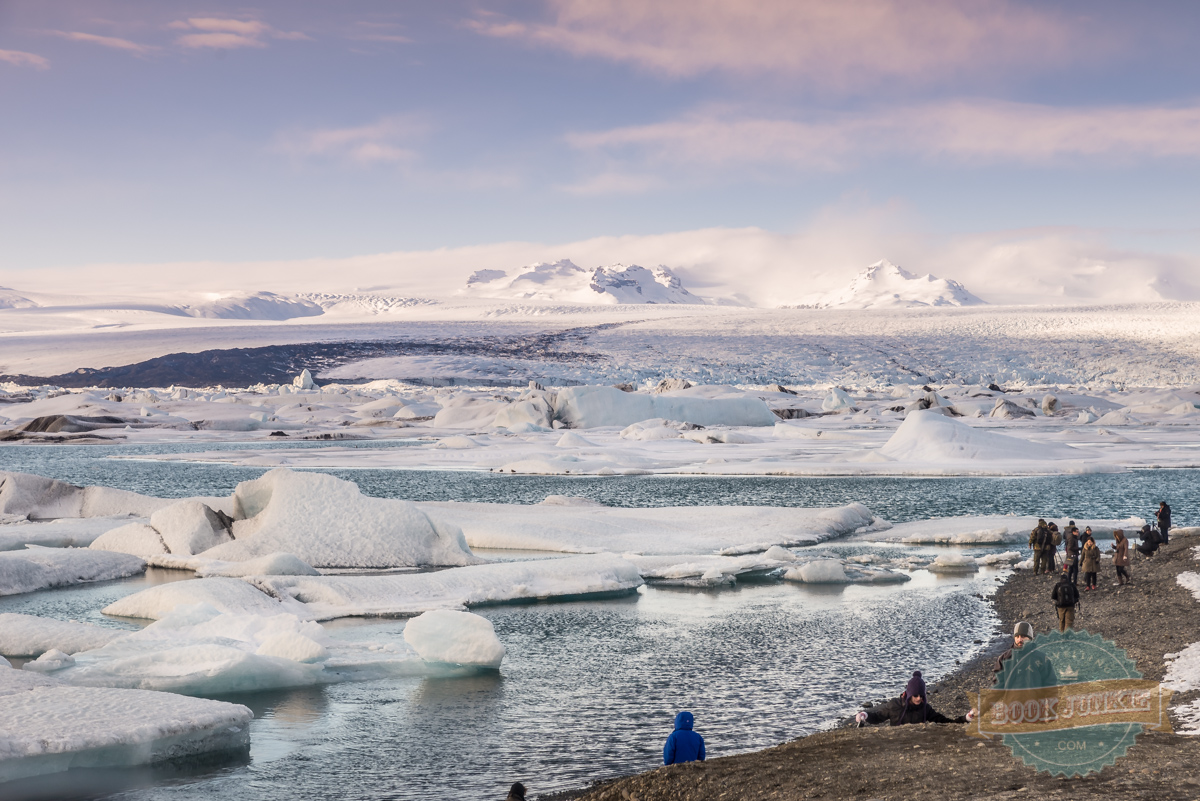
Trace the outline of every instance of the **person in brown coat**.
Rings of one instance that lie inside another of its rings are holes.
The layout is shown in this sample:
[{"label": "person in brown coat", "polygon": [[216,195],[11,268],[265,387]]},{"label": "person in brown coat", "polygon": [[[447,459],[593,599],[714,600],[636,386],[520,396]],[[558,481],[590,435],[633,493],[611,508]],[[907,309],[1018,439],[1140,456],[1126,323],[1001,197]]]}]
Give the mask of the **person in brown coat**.
[{"label": "person in brown coat", "polygon": [[1099,570],[1101,553],[1093,538],[1090,527],[1085,530],[1083,537],[1083,544],[1081,552],[1081,571],[1084,575],[1085,583],[1085,590],[1094,590],[1097,585],[1097,578]]},{"label": "person in brown coat", "polygon": [[1114,531],[1115,542],[1112,549],[1114,555],[1113,562],[1116,569],[1117,579],[1116,585],[1118,586],[1130,583],[1130,577],[1128,569],[1129,562],[1128,543],[1123,531],[1118,529]]}]

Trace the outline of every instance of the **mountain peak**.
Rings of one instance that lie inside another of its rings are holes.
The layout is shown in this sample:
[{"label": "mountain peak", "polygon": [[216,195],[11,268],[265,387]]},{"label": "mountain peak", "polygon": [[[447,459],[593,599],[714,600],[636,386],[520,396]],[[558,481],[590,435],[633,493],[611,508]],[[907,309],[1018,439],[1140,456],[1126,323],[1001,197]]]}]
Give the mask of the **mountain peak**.
[{"label": "mountain peak", "polygon": [[501,270],[479,270],[467,280],[467,291],[480,297],[582,303],[615,304],[701,304],[706,302],[687,290],[680,279],[664,266],[648,269],[636,264],[627,266],[619,263],[587,270],[567,259],[554,262],[539,262],[521,267],[511,273]]},{"label": "mountain peak", "polygon": [[803,306],[815,308],[852,308],[850,309],[965,306],[984,304],[983,300],[969,292],[963,284],[951,279],[941,279],[929,274],[918,276],[883,258],[864,269],[844,289],[811,298]]}]

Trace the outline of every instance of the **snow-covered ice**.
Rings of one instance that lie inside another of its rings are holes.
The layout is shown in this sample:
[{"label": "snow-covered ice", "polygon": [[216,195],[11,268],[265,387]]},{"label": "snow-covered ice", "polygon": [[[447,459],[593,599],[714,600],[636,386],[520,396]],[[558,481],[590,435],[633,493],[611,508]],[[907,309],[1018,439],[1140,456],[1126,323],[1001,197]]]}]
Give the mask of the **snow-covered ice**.
[{"label": "snow-covered ice", "polygon": [[484,564],[425,573],[373,576],[257,577],[245,579],[276,597],[301,603],[308,614],[319,620],[350,616],[407,616],[434,609],[454,609],[507,602],[568,598],[631,592],[643,583],[637,566],[611,553],[555,559]]},{"label": "snow-covered ice", "polygon": [[64,771],[73,768],[103,767],[108,768],[130,767],[207,753],[245,748],[250,740],[248,724],[254,715],[246,706],[167,693],[124,689],[75,687],[36,673],[0,666],[0,694],[3,698],[4,719],[0,734],[0,782]]},{"label": "snow-covered ice", "polygon": [[121,630],[82,623],[56,620],[26,614],[4,613],[0,615],[0,654],[7,656],[24,657],[37,657],[50,650],[57,650],[69,654],[100,647],[127,633]]},{"label": "snow-covered ice", "polygon": [[146,563],[136,556],[85,549],[32,547],[27,549],[0,552],[0,596],[18,594],[88,582],[103,581],[127,577],[145,571]]},{"label": "snow-covered ice", "polygon": [[583,506],[492,504],[448,502],[417,505],[461,528],[472,548],[535,550],[581,553],[601,552],[656,554],[741,554],[765,551],[772,546],[810,545],[852,532],[873,522],[873,514],[859,503],[831,509],[753,506],[704,506],[633,508]]},{"label": "snow-covered ice", "polygon": [[405,642],[415,649],[422,660],[432,663],[445,663],[498,669],[507,651],[497,636],[491,621],[473,613],[451,610],[430,610],[410,619],[405,625],[404,636]]},{"label": "snow-covered ice", "polygon": [[237,578],[227,577],[210,578],[178,581],[153,586],[118,600],[102,610],[105,614],[121,617],[149,619],[160,619],[171,613],[176,607],[205,604],[221,612],[266,615],[301,611],[294,605],[286,605]]},{"label": "snow-covered ice", "polygon": [[461,531],[452,524],[430,518],[414,504],[404,501],[363,496],[356,484],[329,475],[280,469],[271,471],[260,478],[239,484],[234,494],[234,540],[205,551],[204,556],[225,561],[244,561],[278,552],[293,554],[313,567],[381,568],[411,565],[465,565],[480,561],[468,549]]},{"label": "snow-covered ice", "polygon": [[147,522],[147,519],[133,519],[123,515],[114,517],[72,518],[41,521],[30,521],[23,518],[0,524],[0,551],[21,549],[28,545],[63,548],[70,547],[86,547],[102,534],[129,522]]}]

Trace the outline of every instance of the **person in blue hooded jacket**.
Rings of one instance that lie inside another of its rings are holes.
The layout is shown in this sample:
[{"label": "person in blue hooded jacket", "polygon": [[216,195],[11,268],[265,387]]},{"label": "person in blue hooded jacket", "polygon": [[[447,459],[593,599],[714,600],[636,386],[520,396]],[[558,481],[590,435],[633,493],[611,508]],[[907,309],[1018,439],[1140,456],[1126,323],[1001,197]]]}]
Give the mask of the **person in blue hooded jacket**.
[{"label": "person in blue hooded jacket", "polygon": [[705,749],[703,737],[697,733],[693,731],[694,719],[692,713],[685,711],[680,711],[675,718],[674,730],[668,737],[665,744],[663,754],[664,765],[678,764],[705,759]]}]

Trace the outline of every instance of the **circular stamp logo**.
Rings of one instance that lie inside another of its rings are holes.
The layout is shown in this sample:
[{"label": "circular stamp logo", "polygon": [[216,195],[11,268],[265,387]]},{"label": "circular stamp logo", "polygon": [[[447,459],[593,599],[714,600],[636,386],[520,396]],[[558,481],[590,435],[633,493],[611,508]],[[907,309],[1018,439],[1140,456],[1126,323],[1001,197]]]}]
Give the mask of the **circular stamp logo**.
[{"label": "circular stamp logo", "polygon": [[1133,661],[1113,642],[1087,632],[1071,630],[1040,635],[1019,648],[1013,648],[992,688],[979,693],[979,715],[972,725],[971,735],[986,737],[1000,736],[1016,757],[1037,770],[1061,776],[1083,776],[1115,763],[1147,728],[1170,731],[1168,708],[1170,693],[1155,682],[1144,680]]}]

